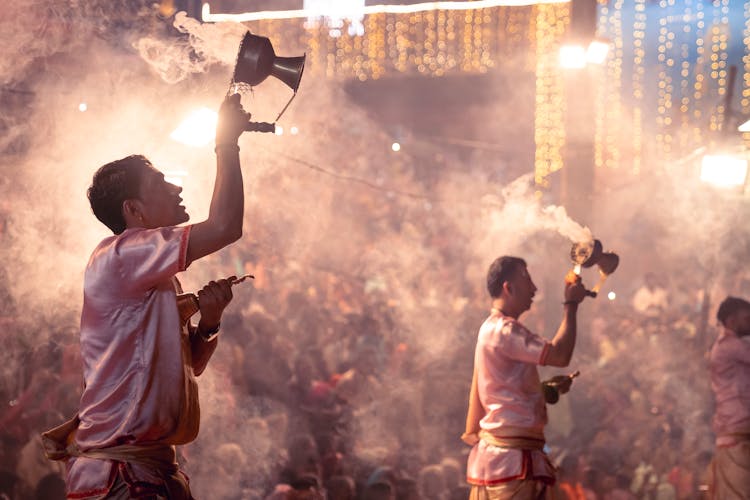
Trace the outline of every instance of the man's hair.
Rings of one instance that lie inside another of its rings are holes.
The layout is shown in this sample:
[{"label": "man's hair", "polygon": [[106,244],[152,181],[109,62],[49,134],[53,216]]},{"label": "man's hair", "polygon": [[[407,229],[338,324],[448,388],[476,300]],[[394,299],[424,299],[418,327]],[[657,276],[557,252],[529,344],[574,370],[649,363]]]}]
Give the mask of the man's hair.
[{"label": "man's hair", "polygon": [[98,219],[116,234],[122,233],[126,228],[126,224],[122,210],[122,205],[125,200],[138,198],[141,180],[146,169],[152,165],[148,159],[141,155],[132,155],[103,165],[94,175],[91,186],[87,189],[87,195],[93,212]]},{"label": "man's hair", "polygon": [[494,261],[490,266],[487,275],[487,288],[489,293],[492,298],[497,298],[501,296],[504,283],[512,278],[515,272],[520,268],[526,266],[526,262],[522,258],[511,256],[501,256]]},{"label": "man's hair", "polygon": [[750,309],[750,302],[741,298],[729,296],[723,300],[718,309],[717,314],[717,319],[722,325],[726,325],[726,320],[733,314],[738,311],[745,309]]}]

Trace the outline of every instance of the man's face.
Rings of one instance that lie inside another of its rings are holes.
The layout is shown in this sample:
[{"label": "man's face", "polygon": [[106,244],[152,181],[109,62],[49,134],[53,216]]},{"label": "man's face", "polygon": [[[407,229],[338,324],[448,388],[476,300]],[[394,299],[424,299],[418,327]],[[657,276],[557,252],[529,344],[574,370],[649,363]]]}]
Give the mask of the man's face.
[{"label": "man's face", "polygon": [[520,266],[515,272],[513,278],[508,282],[510,298],[513,302],[515,308],[518,310],[519,314],[530,309],[537,288],[531,278],[526,266]]},{"label": "man's face", "polygon": [[163,174],[151,166],[146,171],[141,181],[139,202],[144,219],[143,222],[146,227],[152,228],[172,226],[187,222],[189,218],[180,196],[182,188],[166,181]]},{"label": "man's face", "polygon": [[750,335],[750,308],[744,308],[737,311],[732,315],[731,320],[727,326],[739,336],[746,336]]}]

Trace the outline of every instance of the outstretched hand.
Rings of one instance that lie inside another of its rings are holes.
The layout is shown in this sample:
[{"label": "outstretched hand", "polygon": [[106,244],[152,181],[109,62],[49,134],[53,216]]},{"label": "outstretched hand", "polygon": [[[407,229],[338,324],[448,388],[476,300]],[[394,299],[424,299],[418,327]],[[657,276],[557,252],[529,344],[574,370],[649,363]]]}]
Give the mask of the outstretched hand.
[{"label": "outstretched hand", "polygon": [[241,104],[240,94],[232,94],[224,99],[219,109],[216,133],[216,144],[236,144],[239,137],[244,131],[251,115],[244,110]]},{"label": "outstretched hand", "polygon": [[198,292],[199,305],[201,316],[201,326],[211,329],[219,325],[224,309],[231,301],[233,297],[231,286],[236,277],[232,276],[228,278],[210,282]]}]

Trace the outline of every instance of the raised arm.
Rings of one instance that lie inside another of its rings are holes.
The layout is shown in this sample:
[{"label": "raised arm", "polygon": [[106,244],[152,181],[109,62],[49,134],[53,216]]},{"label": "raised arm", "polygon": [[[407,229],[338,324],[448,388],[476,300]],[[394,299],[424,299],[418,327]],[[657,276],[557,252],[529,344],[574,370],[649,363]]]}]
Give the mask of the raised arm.
[{"label": "raised arm", "polygon": [[239,93],[226,98],[220,107],[216,135],[216,148],[217,162],[215,183],[207,220],[194,225],[190,234],[187,250],[187,265],[238,240],[242,234],[244,211],[244,195],[243,180],[240,165],[238,139],[244,130],[249,116],[242,108]]},{"label": "raised arm", "polygon": [[551,342],[544,364],[551,366],[563,367],[568,366],[571,360],[576,341],[577,329],[577,310],[579,303],[586,297],[586,291],[581,282],[580,277],[576,277],[575,281],[566,281],[564,296],[564,306],[563,318],[555,335]]}]

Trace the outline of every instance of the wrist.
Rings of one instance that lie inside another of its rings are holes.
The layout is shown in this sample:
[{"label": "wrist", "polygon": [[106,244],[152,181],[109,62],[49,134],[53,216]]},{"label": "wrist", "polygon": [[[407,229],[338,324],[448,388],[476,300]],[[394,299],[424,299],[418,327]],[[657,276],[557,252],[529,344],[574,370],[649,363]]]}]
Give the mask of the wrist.
[{"label": "wrist", "polygon": [[238,145],[236,140],[234,141],[230,140],[224,141],[217,139],[216,144],[214,149],[217,154],[221,151],[222,152],[230,152],[239,153],[240,149]]},{"label": "wrist", "polygon": [[580,305],[580,301],[572,300],[565,300],[563,303],[564,306],[573,305],[578,306],[579,303]]},{"label": "wrist", "polygon": [[220,323],[218,323],[212,327],[206,327],[199,324],[197,328],[197,333],[203,341],[208,342],[214,340],[218,335],[220,328]]}]

